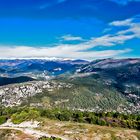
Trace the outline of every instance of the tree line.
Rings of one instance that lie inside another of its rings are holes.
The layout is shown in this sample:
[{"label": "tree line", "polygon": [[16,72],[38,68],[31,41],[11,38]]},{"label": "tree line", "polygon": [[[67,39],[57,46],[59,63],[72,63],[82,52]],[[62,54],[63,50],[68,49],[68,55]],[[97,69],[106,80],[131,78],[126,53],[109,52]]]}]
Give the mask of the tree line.
[{"label": "tree line", "polygon": [[104,126],[120,127],[127,128],[136,129],[140,130],[140,115],[138,114],[124,114],[116,112],[102,112],[98,113],[85,111],[86,112],[80,112],[82,111],[63,109],[59,108],[51,109],[33,108],[29,107],[11,107],[13,108],[7,107],[9,108],[1,108],[0,111],[0,124],[4,123],[5,122],[9,119],[11,119],[13,123],[18,124],[24,121],[31,120],[35,120],[39,118],[46,118],[53,119],[61,121],[69,121],[83,123],[94,124]]}]

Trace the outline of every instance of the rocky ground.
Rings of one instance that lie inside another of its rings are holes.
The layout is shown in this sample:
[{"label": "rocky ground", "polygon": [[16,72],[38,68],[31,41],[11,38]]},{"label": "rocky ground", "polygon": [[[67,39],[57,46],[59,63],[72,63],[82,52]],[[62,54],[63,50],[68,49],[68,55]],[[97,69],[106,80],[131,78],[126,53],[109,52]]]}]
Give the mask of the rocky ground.
[{"label": "rocky ground", "polygon": [[0,140],[37,140],[39,137],[44,136],[49,137],[53,136],[58,137],[63,139],[61,140],[139,140],[140,138],[140,132],[136,130],[125,129],[119,128],[114,128],[110,127],[93,125],[78,123],[67,122],[63,122],[46,119],[40,124],[40,126],[38,122],[25,122],[21,124],[17,125],[12,124],[10,121],[0,126],[0,136],[2,139]]}]

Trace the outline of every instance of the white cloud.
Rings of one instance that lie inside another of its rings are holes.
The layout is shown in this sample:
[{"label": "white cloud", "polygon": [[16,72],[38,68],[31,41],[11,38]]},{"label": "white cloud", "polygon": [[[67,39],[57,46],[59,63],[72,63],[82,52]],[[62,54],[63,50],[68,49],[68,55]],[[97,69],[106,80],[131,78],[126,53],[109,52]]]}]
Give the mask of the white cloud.
[{"label": "white cloud", "polygon": [[73,53],[68,57],[76,58],[85,59],[89,60],[101,58],[106,58],[113,57],[126,53],[133,51],[130,49],[125,49],[123,50],[109,50],[97,51],[83,52],[79,52]]},{"label": "white cloud", "polygon": [[110,50],[98,51],[82,52],[73,50],[69,51],[69,49],[62,46],[58,46],[53,48],[45,48],[47,47],[38,48],[23,46],[17,47],[6,47],[0,48],[0,54],[1,58],[35,58],[52,57],[65,58],[83,59],[103,58],[107,57],[111,57],[115,56],[132,51],[131,49],[117,50]]},{"label": "white cloud", "polygon": [[140,22],[134,22],[135,19],[131,18],[132,19],[128,19],[123,21],[115,21],[109,24],[112,26],[114,26],[119,27],[120,25],[120,27],[125,26],[129,27],[127,28],[129,29],[123,30],[118,31],[118,33],[116,34],[120,35],[124,35],[129,34],[133,35],[133,38],[140,38]]},{"label": "white cloud", "polygon": [[[120,21],[115,21],[109,24],[110,28],[115,28],[125,26],[127,26],[127,29],[120,30],[113,34],[106,34],[102,36],[89,39],[90,40],[86,41],[81,37],[69,35],[67,35],[60,38],[66,41],[76,41],[74,40],[83,41],[77,44],[59,44],[52,47],[42,47],[38,48],[38,47],[18,46],[9,47],[7,46],[0,47],[0,57],[3,58],[7,58],[7,57],[11,58],[16,57],[16,58],[35,57],[48,57],[71,58],[78,59],[76,58],[86,59],[101,58],[119,56],[125,53],[132,51],[131,49],[118,49],[116,50],[107,48],[107,47],[111,47],[125,43],[128,40],[130,40],[134,38],[140,38],[140,23],[132,21],[134,20],[132,19],[126,19],[128,20]],[[94,47],[103,47],[106,49],[97,51]],[[87,50],[90,49],[90,51]]]},{"label": "white cloud", "polygon": [[82,37],[69,35],[64,35],[66,36],[62,36],[61,39],[63,39],[65,41],[83,41],[84,39]]},{"label": "white cloud", "polygon": [[0,57],[2,58],[9,57],[14,57],[18,58],[25,57],[61,57],[72,58],[79,59],[77,58],[85,59],[102,58],[107,57],[111,57],[115,56],[132,51],[130,49],[112,50],[94,51],[87,51],[87,49],[91,49],[95,47],[101,46],[108,47],[115,46],[115,45],[124,43],[125,41],[133,38],[133,35],[126,35],[119,34],[121,35],[107,35],[96,38],[92,38],[88,41],[77,44],[60,44],[56,46],[52,47],[40,47],[42,48],[34,47],[23,46],[11,47],[0,47]]},{"label": "white cloud", "polygon": [[130,26],[132,23],[133,19],[128,19],[120,21],[115,21],[111,23],[110,24],[110,25],[115,26]]},{"label": "white cloud", "polygon": [[92,46],[96,47],[97,46],[104,46],[108,47],[113,46],[120,44],[122,44],[126,41],[134,38],[134,35],[129,35],[117,34],[113,35],[107,34],[109,35],[105,35],[101,37],[97,38],[91,40],[90,43],[94,44]]}]

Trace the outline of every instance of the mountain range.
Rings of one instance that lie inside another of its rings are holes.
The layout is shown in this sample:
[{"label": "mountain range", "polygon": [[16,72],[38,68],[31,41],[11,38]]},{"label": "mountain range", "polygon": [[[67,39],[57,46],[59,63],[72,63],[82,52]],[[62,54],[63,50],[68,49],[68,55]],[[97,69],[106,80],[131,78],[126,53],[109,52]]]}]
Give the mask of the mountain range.
[{"label": "mountain range", "polygon": [[[48,107],[52,106],[76,109],[86,109],[91,110],[98,111],[102,110],[107,111],[131,112],[140,112],[140,58],[130,59],[110,59],[103,59],[91,61],[91,62],[83,60],[45,60],[41,59],[17,60],[0,60],[0,76],[1,74],[0,83],[1,86],[9,84],[27,82],[25,84],[25,86],[33,80],[36,84],[40,81],[49,81],[51,86],[51,82],[56,82],[58,86],[53,86],[50,92],[48,89],[43,89],[43,92],[38,94],[33,95],[29,93],[30,98],[24,97],[24,103],[37,106],[39,105]],[[59,88],[59,83],[64,83],[64,85],[73,85],[69,88],[63,87]],[[13,90],[9,89],[10,93]],[[10,98],[9,95],[8,93],[8,98]],[[10,84],[8,87],[10,89]],[[15,94],[13,91],[13,95]]]}]

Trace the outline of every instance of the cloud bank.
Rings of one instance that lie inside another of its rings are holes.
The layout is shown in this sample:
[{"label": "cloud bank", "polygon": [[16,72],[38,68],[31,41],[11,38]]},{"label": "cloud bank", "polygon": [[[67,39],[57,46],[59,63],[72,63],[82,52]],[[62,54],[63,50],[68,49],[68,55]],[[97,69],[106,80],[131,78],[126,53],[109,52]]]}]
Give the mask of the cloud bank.
[{"label": "cloud bank", "polygon": [[60,46],[52,48],[45,48],[47,47],[38,48],[23,46],[17,47],[8,47],[0,48],[0,54],[1,58],[42,58],[49,57],[66,58],[81,59],[85,59],[90,60],[94,58],[98,58],[111,57],[116,56],[121,54],[126,53],[131,51],[131,49],[117,50],[110,50],[98,51],[84,52],[72,51],[74,50],[69,51],[69,49],[65,48],[62,47],[64,46]]},{"label": "cloud bank", "polygon": [[[1,46],[0,49],[0,57],[3,58],[11,58],[16,57],[14,58],[41,57],[53,57],[64,58],[83,59],[90,59],[103,58],[119,56],[125,53],[132,51],[132,49],[128,48],[123,49],[119,48],[116,49],[112,48],[117,46],[115,45],[120,45],[125,43],[127,41],[136,38],[140,38],[140,23],[138,22],[134,22],[134,19],[127,19],[123,21],[115,21],[109,24],[110,28],[115,28],[125,26],[128,28],[121,30],[117,31],[113,34],[107,33],[104,35],[99,37],[91,38],[84,42],[82,37],[68,35],[60,37],[65,41],[76,41],[74,40],[83,41],[77,44],[70,43],[66,44],[61,43],[52,47],[39,47],[19,46],[11,46],[13,47],[7,46]],[[100,47],[104,48],[102,50],[98,50],[94,49],[99,47]]]}]

